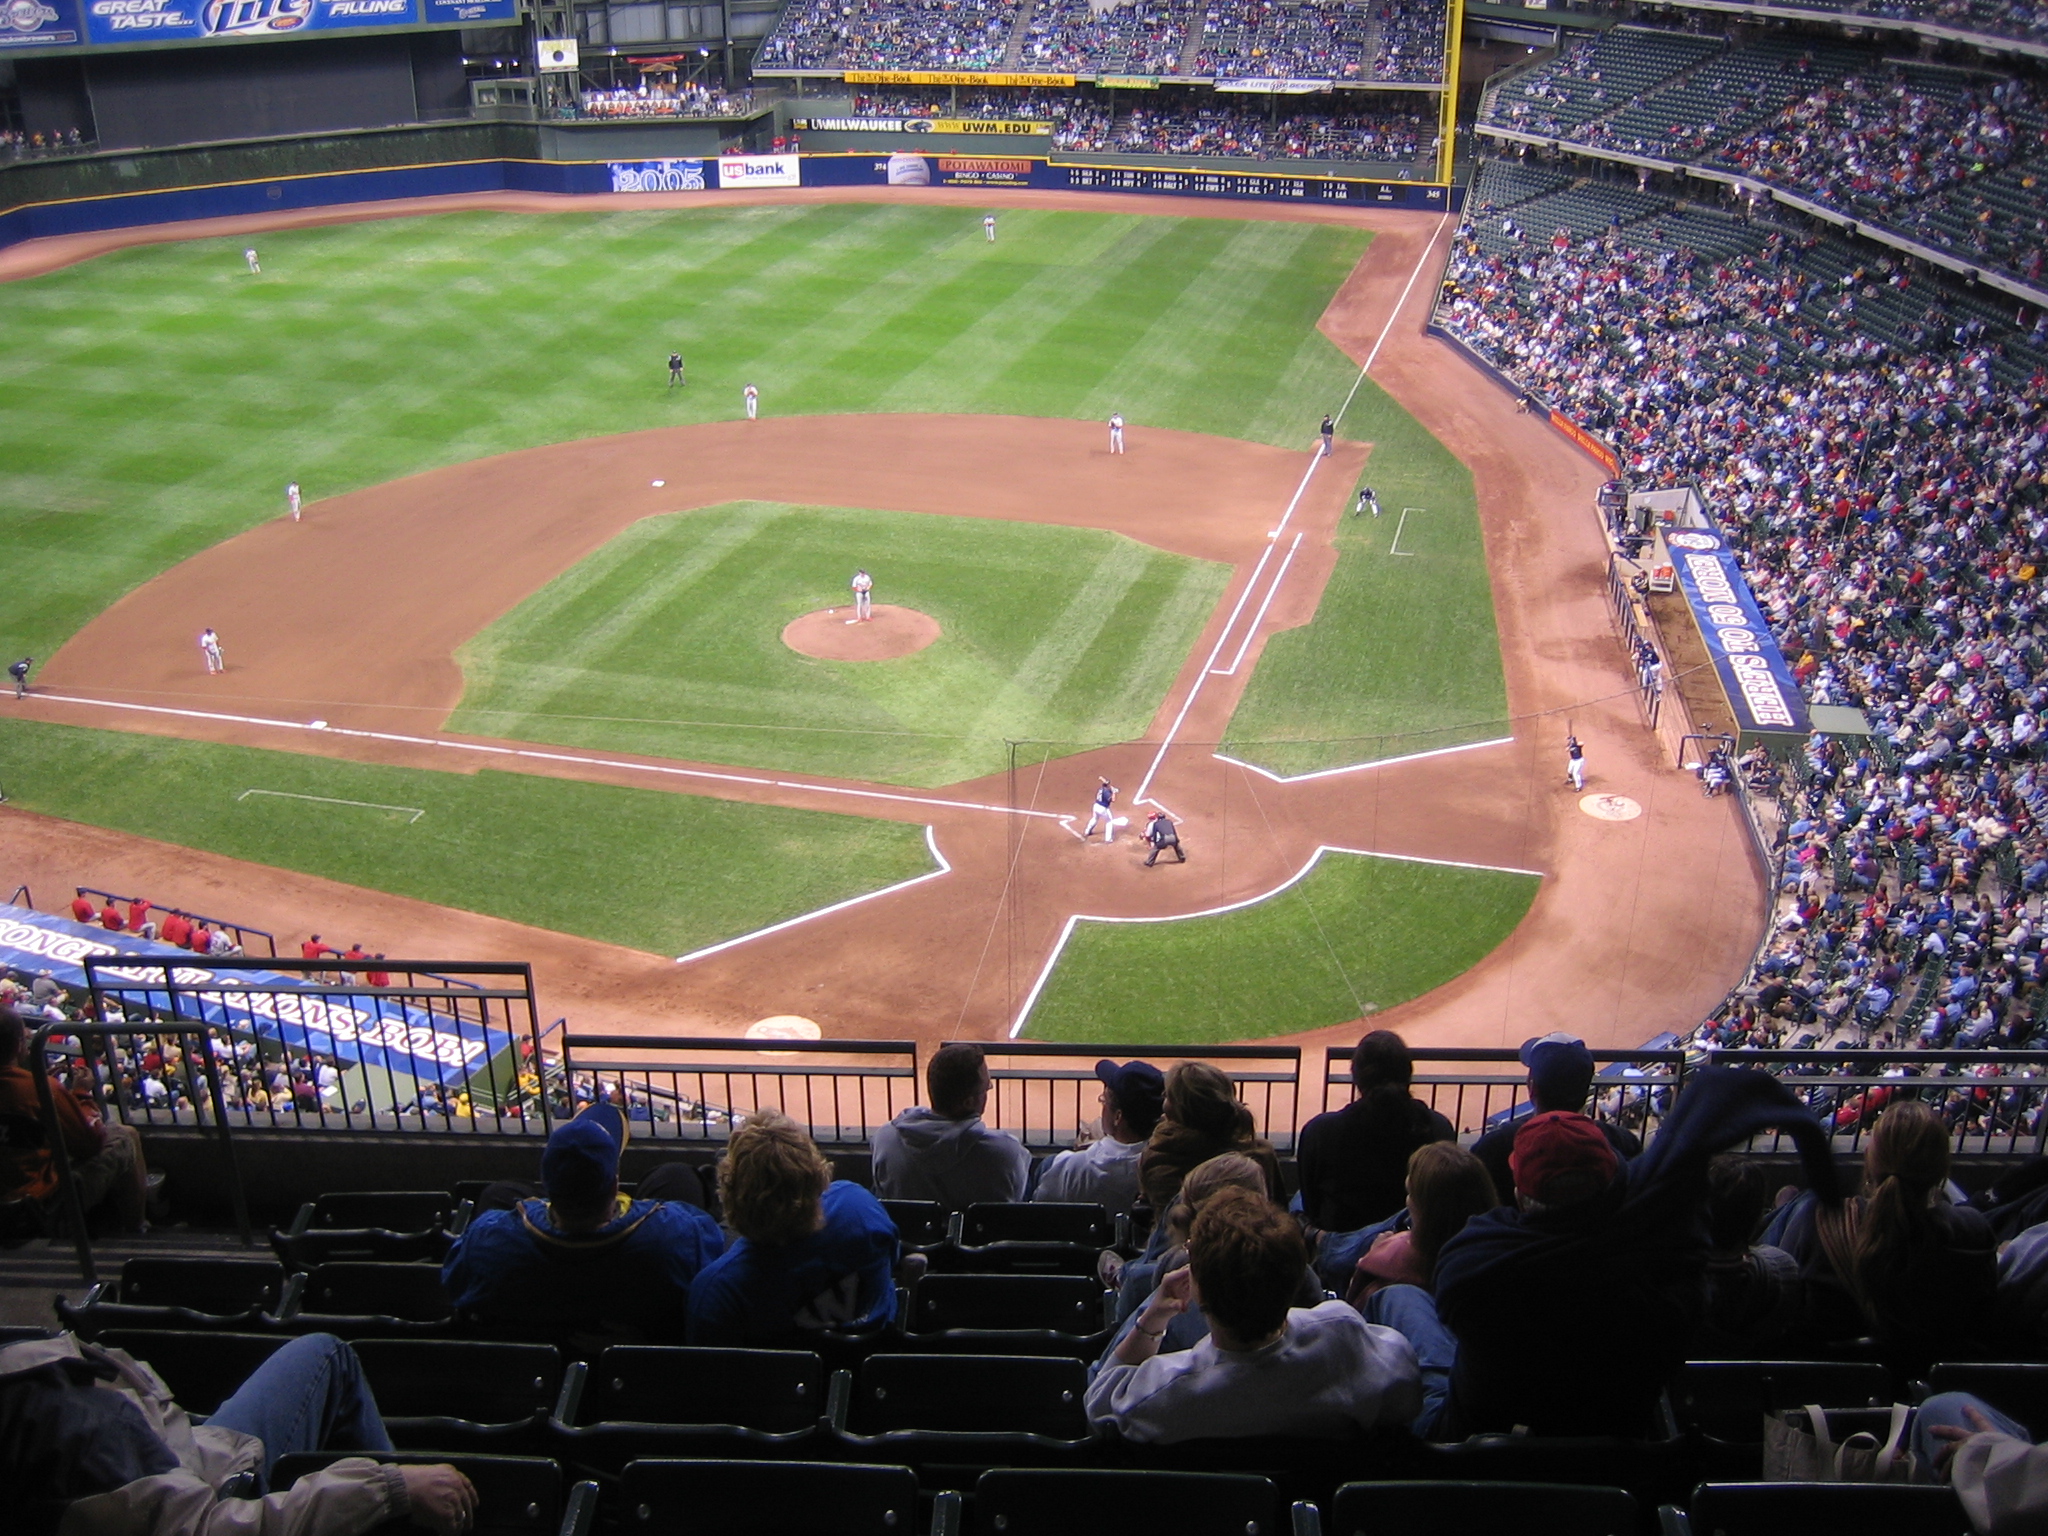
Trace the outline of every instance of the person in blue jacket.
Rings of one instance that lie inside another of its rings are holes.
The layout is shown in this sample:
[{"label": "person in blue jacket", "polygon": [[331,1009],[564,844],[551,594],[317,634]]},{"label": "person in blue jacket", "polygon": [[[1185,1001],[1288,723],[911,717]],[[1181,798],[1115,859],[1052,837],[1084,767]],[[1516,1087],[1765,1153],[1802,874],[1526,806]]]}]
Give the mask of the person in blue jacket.
[{"label": "person in blue jacket", "polygon": [[832,1179],[832,1169],[804,1128],[776,1110],[755,1110],[734,1133],[717,1175],[726,1221],[737,1237],[727,1252],[699,1275],[690,1295],[687,1335],[689,1344],[740,1347],[801,1347],[807,1334],[889,1321],[896,1313],[895,1269],[900,1249],[897,1228],[874,1195],[859,1185]]},{"label": "person in blue jacket", "polygon": [[[617,1106],[599,1102],[555,1127],[542,1156],[542,1176],[546,1194],[477,1216],[456,1241],[443,1266],[442,1282],[457,1310],[490,1320],[548,1328],[670,1341],[681,1336],[692,1284],[725,1249],[724,1234],[708,1213],[686,1197],[691,1190],[701,1193],[694,1171],[681,1163],[657,1169],[639,1188],[644,1197],[628,1201],[618,1190],[619,1159],[628,1139],[627,1122]],[[666,1178],[672,1169],[687,1179]]]}]

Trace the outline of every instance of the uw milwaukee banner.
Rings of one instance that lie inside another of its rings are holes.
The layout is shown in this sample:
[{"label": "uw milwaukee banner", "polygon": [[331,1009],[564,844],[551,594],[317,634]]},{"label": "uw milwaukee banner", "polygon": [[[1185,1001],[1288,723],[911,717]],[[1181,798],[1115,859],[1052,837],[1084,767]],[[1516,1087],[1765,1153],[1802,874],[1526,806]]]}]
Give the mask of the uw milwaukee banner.
[{"label": "uw milwaukee banner", "polygon": [[792,126],[796,132],[854,132],[925,133],[1008,136],[1025,135],[1050,135],[1054,126],[1050,122],[1018,120],[870,117],[794,118]]},{"label": "uw milwaukee banner", "polygon": [[1070,74],[1010,73],[971,71],[847,71],[842,78],[849,84],[896,85],[925,85],[1054,88],[1073,87],[1077,76]]},{"label": "uw milwaukee banner", "polygon": [[1718,532],[1705,529],[1683,529],[1663,536],[1679,583],[1727,699],[1739,733],[1806,733],[1811,727],[1801,691],[1739,569],[1735,555]]}]

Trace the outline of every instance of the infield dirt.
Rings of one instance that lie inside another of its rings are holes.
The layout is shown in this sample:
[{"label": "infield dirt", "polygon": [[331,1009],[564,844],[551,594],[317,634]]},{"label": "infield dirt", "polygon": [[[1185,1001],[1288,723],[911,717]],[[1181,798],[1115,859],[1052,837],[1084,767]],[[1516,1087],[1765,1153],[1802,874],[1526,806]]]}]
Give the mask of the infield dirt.
[{"label": "infield dirt", "polygon": [[[1252,898],[1292,875],[1321,844],[1543,872],[1531,912],[1505,945],[1455,982],[1374,1018],[1420,1045],[1505,1045],[1554,1028],[1620,1047],[1694,1023],[1742,973],[1761,924],[1762,883],[1731,801],[1703,799],[1640,722],[1604,606],[1604,550],[1591,502],[1602,473],[1444,344],[1423,334],[1448,221],[1427,215],[1222,205],[1167,199],[900,191],[860,199],[1328,221],[1373,229],[1378,236],[1323,318],[1324,332],[1474,471],[1514,724],[1514,741],[1281,784],[1212,756],[1266,636],[1308,620],[1335,559],[1328,538],[1367,450],[1349,443],[1300,492],[1298,558],[1233,674],[1211,674],[1206,661],[1309,454],[1133,427],[1129,455],[1110,460],[1096,424],[1013,418],[860,416],[718,424],[536,449],[407,479],[325,502],[303,524],[271,523],[202,554],[122,600],[53,657],[40,682],[49,693],[207,714],[140,713],[43,697],[15,707],[41,718],[448,769],[489,766],[913,820],[931,825],[951,874],[686,964],[89,828],[0,811],[24,878],[58,891],[82,879],[184,905],[260,913],[277,932],[348,930],[384,952],[532,960],[545,1007],[583,1029],[735,1033],[767,1014],[801,1013],[834,1035],[1000,1038],[1069,914],[1167,916]],[[1161,547],[1234,565],[1234,581],[1142,741],[929,793],[555,749],[542,754],[438,731],[460,692],[455,646],[638,516],[741,497],[891,507],[1112,528]],[[1058,818],[1083,812],[1098,773],[1134,788],[1157,760],[1153,796],[1181,818],[1191,863],[1145,870],[1137,842],[1084,844]],[[17,246],[0,258],[0,275],[22,275],[121,244],[464,207],[556,212],[565,199],[445,199]],[[1623,824],[1578,815],[1562,771],[1566,725],[1588,744],[1589,788],[1634,797],[1646,814]],[[763,193],[575,200],[572,206],[676,206],[839,196]],[[211,621],[229,638],[231,671],[209,695],[190,636]],[[376,734],[305,730],[309,698],[331,723]],[[652,476],[678,484],[687,464],[688,496],[649,497]],[[1297,1038],[1314,1045],[1353,1037],[1350,1023]]]}]

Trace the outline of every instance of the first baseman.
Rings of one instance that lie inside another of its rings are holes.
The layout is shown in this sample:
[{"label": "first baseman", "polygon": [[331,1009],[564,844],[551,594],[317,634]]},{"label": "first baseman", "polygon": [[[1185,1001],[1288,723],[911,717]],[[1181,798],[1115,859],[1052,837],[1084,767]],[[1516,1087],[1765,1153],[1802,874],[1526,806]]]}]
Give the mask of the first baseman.
[{"label": "first baseman", "polygon": [[1372,487],[1366,486],[1359,489],[1357,506],[1354,516],[1363,515],[1368,509],[1375,518],[1381,515],[1381,506]]},{"label": "first baseman", "polygon": [[872,577],[865,569],[858,569],[850,582],[850,586],[854,595],[855,619],[849,622],[869,621],[872,617],[871,605]]},{"label": "first baseman", "polygon": [[220,642],[216,632],[209,626],[202,631],[198,639],[198,645],[204,658],[209,675],[221,673],[225,670],[224,659]]},{"label": "first baseman", "polygon": [[743,393],[747,419],[752,420],[757,419],[759,391],[755,385],[749,383],[744,386]]},{"label": "first baseman", "polygon": [[1110,453],[1121,454],[1125,453],[1124,440],[1124,419],[1119,412],[1113,412],[1108,421],[1110,440]]}]

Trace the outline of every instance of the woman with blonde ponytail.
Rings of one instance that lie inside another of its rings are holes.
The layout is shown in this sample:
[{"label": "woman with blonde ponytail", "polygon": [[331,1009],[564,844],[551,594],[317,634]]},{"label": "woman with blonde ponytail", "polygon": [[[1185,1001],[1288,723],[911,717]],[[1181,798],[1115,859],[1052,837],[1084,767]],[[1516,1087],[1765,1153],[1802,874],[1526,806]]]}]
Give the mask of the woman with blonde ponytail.
[{"label": "woman with blonde ponytail", "polygon": [[1874,1335],[1899,1364],[1919,1369],[1937,1359],[1969,1358],[1982,1352],[1997,1298],[1994,1236],[1981,1213],[1949,1201],[1950,1133],[1942,1119],[1925,1103],[1905,1099],[1884,1110],[1866,1146],[1861,1196],[1832,1211],[1809,1199],[1793,1212],[1781,1244],[1799,1260],[1807,1292],[1807,1324],[1818,1340]]}]

